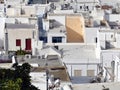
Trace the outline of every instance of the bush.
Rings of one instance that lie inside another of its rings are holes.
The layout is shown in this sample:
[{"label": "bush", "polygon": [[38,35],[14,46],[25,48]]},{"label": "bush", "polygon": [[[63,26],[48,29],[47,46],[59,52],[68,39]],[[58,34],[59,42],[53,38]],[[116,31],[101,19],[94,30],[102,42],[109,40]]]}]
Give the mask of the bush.
[{"label": "bush", "polygon": [[16,55],[25,55],[27,53],[23,50],[17,50],[16,53]]}]

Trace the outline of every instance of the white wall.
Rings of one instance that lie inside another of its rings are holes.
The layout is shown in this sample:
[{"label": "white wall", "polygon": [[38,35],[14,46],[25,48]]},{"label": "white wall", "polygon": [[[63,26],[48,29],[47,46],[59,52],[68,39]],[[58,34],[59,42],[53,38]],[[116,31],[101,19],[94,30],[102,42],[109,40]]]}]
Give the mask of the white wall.
[{"label": "white wall", "polygon": [[43,21],[43,30],[44,30],[48,31],[49,29],[49,20],[47,20],[43,19],[42,23]]},{"label": "white wall", "polygon": [[39,41],[39,40],[32,39],[32,55],[38,55],[39,54],[39,50],[42,49],[43,45],[43,41]]},{"label": "white wall", "polygon": [[120,48],[120,34],[118,32],[116,35],[116,48]]},{"label": "white wall", "polygon": [[57,15],[50,15],[49,14],[48,19],[53,19],[57,21],[63,25],[65,26],[65,15],[61,15],[57,14],[59,15],[55,14]]},{"label": "white wall", "polygon": [[66,39],[67,41],[66,36],[64,33],[48,33],[47,38],[48,36],[48,43],[52,43],[52,37],[62,37],[62,42],[60,43],[66,43]]},{"label": "white wall", "polygon": [[98,28],[85,28],[85,43],[96,43],[95,40],[96,42],[97,32],[99,29],[100,28]]},{"label": "white wall", "polygon": [[46,5],[37,5],[35,6],[36,10],[36,14],[40,16],[44,16],[43,15],[45,12]]},{"label": "white wall", "polygon": [[9,50],[18,50],[21,48],[18,46],[16,46],[16,39],[21,39],[21,47],[24,51],[25,49],[25,39],[29,38],[32,39],[32,36],[33,32],[32,34],[33,30],[31,29],[27,30],[29,29],[9,29],[8,32],[8,44]]},{"label": "white wall", "polygon": [[[97,64],[94,63],[99,63],[99,60],[93,60],[93,63],[92,60],[84,59],[74,59],[72,60],[66,60],[65,64],[66,64],[68,71],[68,72],[70,76],[74,76],[74,70],[81,70],[82,72],[81,71],[81,76],[87,76],[87,70],[94,70],[94,76],[96,76],[97,75],[99,71],[98,70]],[[70,62],[69,63],[69,61],[70,61]],[[81,61],[82,61],[82,62],[81,63]],[[90,61],[92,62],[89,62]],[[70,64],[67,64],[68,63]],[[74,63],[74,64],[73,65],[73,63]],[[89,63],[89,64],[88,65],[88,63]]]},{"label": "white wall", "polygon": [[4,46],[4,32],[5,22],[5,18],[0,18],[0,48]]},{"label": "white wall", "polygon": [[14,8],[7,8],[6,11],[6,15],[9,16],[15,16],[15,12],[17,15],[20,15],[20,9],[16,9],[16,12]]},{"label": "white wall", "polygon": [[106,16],[105,14],[105,19],[109,21],[109,22],[113,22],[120,21],[120,14],[107,14]]},{"label": "white wall", "polygon": [[42,90],[46,90],[46,73],[44,72],[32,72],[30,73],[31,79],[32,86],[33,85],[35,86],[38,87],[38,89]]},{"label": "white wall", "polygon": [[103,62],[103,65],[107,67],[111,67],[111,61],[113,61],[115,56],[120,57],[120,51],[118,50],[102,50],[101,53],[101,62]]},{"label": "white wall", "polygon": [[20,5],[20,2],[23,0],[6,0],[6,4],[9,5]]},{"label": "white wall", "polygon": [[6,22],[5,20],[6,23],[11,23],[16,24],[14,23],[18,21],[18,23],[29,23],[29,22],[28,18],[23,18],[25,17],[21,18],[6,18]]}]

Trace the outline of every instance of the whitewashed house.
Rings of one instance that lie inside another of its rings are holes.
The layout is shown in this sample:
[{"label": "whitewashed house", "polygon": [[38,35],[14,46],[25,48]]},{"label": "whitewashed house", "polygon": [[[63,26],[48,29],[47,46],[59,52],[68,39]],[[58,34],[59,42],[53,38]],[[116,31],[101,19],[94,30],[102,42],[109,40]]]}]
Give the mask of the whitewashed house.
[{"label": "whitewashed house", "polygon": [[9,41],[4,43],[9,45],[7,46],[9,47],[7,47],[9,51],[13,51],[20,50],[20,48],[23,50],[31,51],[32,49],[32,43],[34,39],[37,40],[38,40],[38,33],[37,35],[38,31],[36,26],[35,28],[35,25],[31,24],[6,24],[5,30],[8,36],[4,38],[7,38],[8,40]]}]

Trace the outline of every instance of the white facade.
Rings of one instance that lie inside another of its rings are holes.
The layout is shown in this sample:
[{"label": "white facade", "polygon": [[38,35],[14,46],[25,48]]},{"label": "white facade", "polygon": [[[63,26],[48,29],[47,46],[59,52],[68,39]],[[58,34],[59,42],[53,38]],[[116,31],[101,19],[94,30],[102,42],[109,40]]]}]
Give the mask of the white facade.
[{"label": "white facade", "polygon": [[12,24],[19,23],[27,23],[25,24],[29,23],[29,18],[21,17],[23,18],[18,17],[18,18],[13,17],[15,18],[6,18],[5,22],[8,23],[12,23],[10,24],[14,23]]},{"label": "white facade", "polygon": [[105,17],[106,20],[110,22],[120,22],[120,14],[106,14]]},{"label": "white facade", "polygon": [[50,14],[48,17],[49,20],[55,20],[61,24],[61,25],[65,26],[65,14],[60,14],[62,15],[58,14]]},{"label": "white facade", "polygon": [[4,4],[0,4],[0,17],[4,17]]},{"label": "white facade", "polygon": [[74,11],[78,12],[81,11],[93,11],[94,10],[96,5],[100,5],[99,1],[97,0],[85,0],[87,1],[81,0],[76,0],[76,2],[74,6]]},{"label": "white facade", "polygon": [[31,81],[32,85],[33,85],[37,87],[37,88],[42,90],[46,90],[46,73],[44,72],[31,72],[30,74],[32,82]]},{"label": "white facade", "polygon": [[[20,50],[20,49],[19,45],[17,48],[16,43],[16,41],[15,43],[16,39],[20,39],[21,39],[22,46],[21,44],[22,51],[23,50],[25,50],[25,45],[26,47],[25,40],[25,39],[30,38],[31,40],[32,36],[32,30],[29,30],[29,31],[26,29],[22,29],[22,32],[21,30],[17,31],[19,30],[8,30],[9,46],[9,50],[15,51],[13,50],[17,51],[15,50]],[[13,37],[13,35],[14,35],[14,36]]]},{"label": "white facade", "polygon": [[[21,26],[21,28],[18,28],[18,27],[15,28],[12,28],[12,26],[6,28],[8,34],[8,47],[10,51],[16,51],[16,50],[20,50],[20,47],[21,47],[22,50],[25,50],[26,47],[26,41],[25,41],[26,39],[31,39],[31,43],[33,38],[33,31],[36,31],[34,33],[36,33],[34,36],[35,38],[36,39],[37,36],[37,30],[35,29],[35,27],[29,28],[29,25],[28,28],[23,28],[24,27],[24,24],[23,27]],[[21,40],[21,46],[16,46],[16,40],[19,39]],[[14,27],[14,25],[17,26],[17,25],[13,24],[13,27]]]},{"label": "white facade", "polygon": [[[42,15],[46,12],[46,8],[49,7],[49,4],[41,5],[25,5],[23,4],[19,5],[20,4],[16,5],[13,7],[6,8],[6,15],[8,16],[12,16],[10,17],[15,16],[19,17],[17,16],[26,17],[33,17],[37,15],[38,16],[44,16]],[[49,10],[48,8],[47,12]]]},{"label": "white facade", "polygon": [[3,48],[4,46],[4,32],[5,22],[5,18],[0,18],[0,48]]},{"label": "white facade", "polygon": [[95,46],[96,45],[91,44],[89,44],[85,45],[87,44],[73,43],[57,43],[54,45],[59,47],[57,48],[61,51],[62,55],[62,63],[63,61],[66,65],[68,72],[71,77],[87,76],[96,76],[99,72],[98,68],[99,68],[98,64],[100,64],[100,60],[96,57],[95,51],[96,53]]},{"label": "white facade", "polygon": [[95,27],[91,28],[87,28],[86,26],[85,31],[85,43],[98,43],[96,42],[97,36],[97,31],[100,29],[98,28],[93,28]]},{"label": "white facade", "polygon": [[29,0],[5,0],[6,4],[7,5],[11,5],[11,6],[23,4],[27,4]]},{"label": "white facade", "polygon": [[[102,67],[104,71],[103,72],[104,80],[107,82],[118,82],[119,80],[120,75],[119,75],[118,71],[119,73],[119,63],[118,65],[119,61],[120,53],[119,47],[120,49],[119,39],[120,41],[119,36],[119,30],[99,30],[97,34],[98,35],[97,50],[100,46],[100,49],[98,50],[100,54],[100,59],[102,64],[101,68]],[[116,63],[113,63],[114,62]]]},{"label": "white facade", "polygon": [[119,30],[100,30],[99,33],[98,38],[99,36],[100,45],[102,49],[106,49],[115,48],[119,48],[120,47],[119,42],[120,44],[119,40],[120,34],[119,35]]}]

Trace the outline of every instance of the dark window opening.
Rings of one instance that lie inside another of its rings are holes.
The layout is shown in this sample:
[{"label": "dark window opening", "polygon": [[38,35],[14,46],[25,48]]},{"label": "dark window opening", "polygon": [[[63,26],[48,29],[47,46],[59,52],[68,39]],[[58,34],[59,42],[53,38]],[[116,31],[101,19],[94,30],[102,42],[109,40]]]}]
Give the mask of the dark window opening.
[{"label": "dark window opening", "polygon": [[26,41],[26,49],[24,50],[31,50],[31,39],[26,39],[25,43]]},{"label": "dark window opening", "polygon": [[82,6],[80,6],[80,9],[82,9]]},{"label": "dark window opening", "polygon": [[52,37],[52,43],[61,43],[62,41],[62,37]]},{"label": "dark window opening", "polygon": [[44,42],[45,43],[47,43],[47,37],[40,37],[40,40]]},{"label": "dark window opening", "polygon": [[54,46],[54,49],[55,47],[58,51],[59,49],[59,47],[58,46]]},{"label": "dark window opening", "polygon": [[97,43],[97,36],[95,39],[95,43]]},{"label": "dark window opening", "polygon": [[16,46],[21,46],[21,40],[20,39],[16,39]]}]

